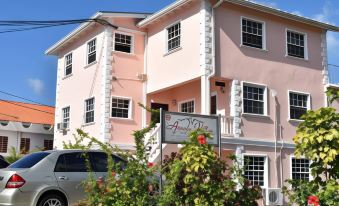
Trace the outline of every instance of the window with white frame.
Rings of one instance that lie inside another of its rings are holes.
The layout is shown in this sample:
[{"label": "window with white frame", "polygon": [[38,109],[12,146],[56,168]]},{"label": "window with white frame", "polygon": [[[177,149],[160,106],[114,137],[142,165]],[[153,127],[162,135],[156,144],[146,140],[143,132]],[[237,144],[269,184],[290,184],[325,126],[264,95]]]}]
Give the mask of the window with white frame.
[{"label": "window with white frame", "polygon": [[181,41],[181,24],[180,22],[168,28],[167,29],[167,50],[168,52],[175,49],[180,47]]},{"label": "window with white frame", "polygon": [[128,53],[132,53],[132,36],[124,34],[116,33],[115,32],[115,37],[114,50],[117,51]]},{"label": "window with white frame", "polygon": [[264,46],[264,24],[261,22],[256,21],[245,18],[242,18],[242,45],[248,46],[261,49],[265,49]]},{"label": "window with white frame", "polygon": [[287,55],[290,56],[304,59],[305,57],[306,51],[306,47],[305,34],[303,34],[287,30]]},{"label": "window with white frame", "polygon": [[130,117],[131,111],[131,99],[118,97],[112,97],[112,104],[111,117],[118,118],[125,118],[127,119],[132,117]]},{"label": "window with white frame", "polygon": [[243,86],[243,112],[249,114],[254,114],[265,115],[266,113],[266,104],[265,102],[267,98],[266,97],[266,87],[264,86],[255,85],[251,84],[244,83]]},{"label": "window with white frame", "polygon": [[91,98],[86,100],[85,101],[85,123],[90,123],[94,122],[94,108],[95,98]]},{"label": "window with white frame", "polygon": [[265,156],[252,156],[244,155],[244,175],[247,180],[249,180],[252,185],[265,186],[265,174],[266,176],[265,167]]},{"label": "window with white frame", "polygon": [[94,39],[92,40],[87,43],[87,64],[90,64],[96,61],[96,39]]},{"label": "window with white frame", "polygon": [[188,101],[180,103],[180,112],[189,113],[194,113],[195,104],[194,100],[189,100],[191,101]]},{"label": "window with white frame", "polygon": [[62,120],[63,126],[65,129],[69,128],[70,116],[70,108],[69,106],[62,109]]},{"label": "window with white frame", "polygon": [[309,107],[309,95],[295,92],[289,92],[289,102],[290,106],[289,110],[290,115],[290,119],[300,120],[302,115],[304,115],[307,111]]},{"label": "window with white frame", "polygon": [[72,74],[72,53],[70,53],[66,55],[65,58],[65,74],[63,75],[67,76],[71,74]]},{"label": "window with white frame", "polygon": [[308,159],[302,158],[298,158],[292,157],[291,161],[292,179],[295,180],[309,180],[310,178],[310,162]]}]

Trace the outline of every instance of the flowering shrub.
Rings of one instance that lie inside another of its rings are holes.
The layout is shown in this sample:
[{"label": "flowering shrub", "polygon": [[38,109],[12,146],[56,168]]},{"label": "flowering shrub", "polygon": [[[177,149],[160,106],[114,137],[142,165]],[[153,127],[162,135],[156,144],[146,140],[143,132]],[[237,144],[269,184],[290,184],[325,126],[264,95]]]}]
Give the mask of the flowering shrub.
[{"label": "flowering shrub", "polygon": [[[229,167],[226,163],[219,158],[212,146],[207,144],[206,138],[210,138],[210,134],[199,129],[190,133],[189,140],[181,150],[177,154],[172,152],[171,157],[165,156],[163,172],[166,179],[163,193],[160,199],[159,205],[167,206],[182,205],[198,205],[200,206],[221,205],[234,206],[232,205],[251,206],[256,205],[256,200],[261,197],[261,192],[260,187],[252,187],[242,176],[242,172],[240,168],[236,166]],[[242,189],[236,190],[238,183]],[[235,161],[235,157],[231,158]]]}]

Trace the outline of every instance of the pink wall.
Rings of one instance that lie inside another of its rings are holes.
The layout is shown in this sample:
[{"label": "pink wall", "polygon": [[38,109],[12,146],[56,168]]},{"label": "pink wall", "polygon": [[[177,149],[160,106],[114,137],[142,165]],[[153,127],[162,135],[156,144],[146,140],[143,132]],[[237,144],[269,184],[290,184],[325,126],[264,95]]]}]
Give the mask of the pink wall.
[{"label": "pink wall", "polygon": [[[148,28],[148,45],[147,70],[148,75],[147,92],[150,93],[182,83],[196,78],[200,76],[199,54],[200,30],[199,19],[200,1],[196,1],[189,6],[184,8],[179,12],[175,12],[168,15],[160,21],[153,24]],[[175,52],[168,54],[166,52],[166,28],[172,24],[181,21],[181,49]]]},{"label": "pink wall", "polygon": [[[278,112],[279,120],[283,127],[282,133],[285,140],[291,141],[295,131],[297,123],[288,121],[288,90],[292,90],[309,93],[311,94],[311,101],[312,109],[318,108],[324,105],[324,91],[322,83],[321,48],[321,30],[302,24],[290,21],[271,15],[266,14],[228,3],[225,3],[216,10],[216,68],[222,77],[267,85],[269,93],[271,89],[277,90],[278,94],[277,98],[279,106]],[[241,41],[240,42],[241,31],[240,26],[241,16],[252,18],[266,22],[267,51],[244,47],[240,47]],[[268,92],[268,117],[257,117],[243,116],[242,121],[242,136],[265,139],[273,139],[273,126],[274,100]],[[298,31],[307,33],[309,60],[301,60],[288,57],[285,57],[285,28],[293,29]]]},{"label": "pink wall", "polygon": [[[118,81],[112,81],[112,90],[111,95],[114,96],[132,98],[132,112],[131,119],[110,118],[111,128],[111,143],[113,144],[134,145],[134,140],[131,134],[135,130],[141,129],[142,125],[142,110],[137,104],[142,102],[143,92],[143,83],[137,79],[137,74],[143,73],[144,67],[144,35],[137,33],[133,33],[134,39],[134,53],[130,54],[119,52],[113,52],[113,71],[112,75],[116,77]],[[124,27],[131,28],[127,25],[132,25],[134,21],[132,19],[129,21],[119,19],[121,20],[113,22],[120,24]]]}]

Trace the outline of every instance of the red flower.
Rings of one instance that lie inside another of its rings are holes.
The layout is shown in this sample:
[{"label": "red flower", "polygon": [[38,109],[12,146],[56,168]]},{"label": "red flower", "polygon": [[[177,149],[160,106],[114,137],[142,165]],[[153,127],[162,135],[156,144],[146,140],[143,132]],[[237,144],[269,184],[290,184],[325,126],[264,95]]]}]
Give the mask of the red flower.
[{"label": "red flower", "polygon": [[309,196],[308,199],[308,204],[311,205],[315,206],[319,206],[319,198],[318,197],[313,195],[314,196]]},{"label": "red flower", "polygon": [[111,175],[112,173],[112,177],[115,177],[116,175],[115,171],[112,171]]},{"label": "red flower", "polygon": [[154,163],[150,162],[146,165],[150,168],[154,166]]},{"label": "red flower", "polygon": [[198,143],[202,145],[205,144],[206,144],[206,140],[204,135],[198,135],[197,140],[198,138]]}]

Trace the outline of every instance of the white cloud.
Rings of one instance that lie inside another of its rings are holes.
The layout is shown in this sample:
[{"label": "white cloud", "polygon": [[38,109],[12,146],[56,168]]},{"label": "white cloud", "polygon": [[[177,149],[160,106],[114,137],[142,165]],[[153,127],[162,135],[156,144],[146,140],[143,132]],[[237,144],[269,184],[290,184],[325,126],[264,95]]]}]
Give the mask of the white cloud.
[{"label": "white cloud", "polygon": [[292,13],[292,14],[300,16],[303,16],[303,13],[299,11],[294,11],[290,13]]},{"label": "white cloud", "polygon": [[35,94],[40,95],[41,95],[44,89],[44,85],[43,81],[37,78],[32,78],[28,79],[28,84],[31,89],[32,89]]},{"label": "white cloud", "polygon": [[267,0],[266,1],[256,0],[251,0],[252,2],[266,6],[274,8],[278,8],[278,7],[277,3],[271,1],[267,1]]},{"label": "white cloud", "polygon": [[335,6],[334,7],[330,1],[326,1],[323,7],[322,8],[322,12],[317,14],[313,16],[313,19],[326,23],[334,24],[330,19],[334,16],[339,15],[339,8],[338,10]]}]

